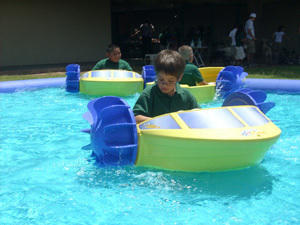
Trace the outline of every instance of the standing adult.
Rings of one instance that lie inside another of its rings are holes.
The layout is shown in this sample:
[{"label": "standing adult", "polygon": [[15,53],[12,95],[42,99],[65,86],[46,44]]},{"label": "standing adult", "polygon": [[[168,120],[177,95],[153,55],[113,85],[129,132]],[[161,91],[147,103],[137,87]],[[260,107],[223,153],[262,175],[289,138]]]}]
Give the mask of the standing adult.
[{"label": "standing adult", "polygon": [[229,36],[231,39],[231,45],[232,55],[234,58],[235,64],[237,65],[241,65],[244,58],[246,57],[243,46],[243,42],[245,41],[245,38],[243,34],[242,27],[241,25],[236,25],[238,26],[234,26],[234,28],[230,31]]},{"label": "standing adult", "polygon": [[283,37],[285,36],[284,27],[285,26],[279,26],[277,30],[273,35],[274,41],[274,54],[275,62],[278,64],[280,62],[280,58],[282,47]]},{"label": "standing adult", "polygon": [[230,31],[228,36],[231,38],[231,46],[236,46],[236,35],[238,28],[237,30],[237,26],[233,26],[235,27]]},{"label": "standing adult", "polygon": [[142,25],[141,23],[140,30],[142,38],[142,47],[143,55],[145,58],[145,54],[151,54],[152,52],[152,39],[154,30],[154,26],[151,24],[149,20],[146,20]]},{"label": "standing adult", "polygon": [[253,63],[253,58],[256,51],[255,44],[256,39],[255,34],[254,22],[256,18],[256,13],[252,13],[249,15],[249,19],[246,21],[245,25],[246,43],[247,59],[249,66]]}]

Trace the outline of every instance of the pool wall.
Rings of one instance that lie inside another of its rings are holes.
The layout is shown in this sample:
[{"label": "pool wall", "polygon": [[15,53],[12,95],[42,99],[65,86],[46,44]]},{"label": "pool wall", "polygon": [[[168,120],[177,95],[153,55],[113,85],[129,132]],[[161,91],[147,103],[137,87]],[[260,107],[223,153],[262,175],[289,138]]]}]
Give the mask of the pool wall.
[{"label": "pool wall", "polygon": [[[26,80],[8,81],[0,82],[0,93],[12,93],[17,91],[32,90],[40,89],[44,88],[65,87],[66,83],[66,77],[60,78],[52,78],[36,79]],[[245,86],[248,88],[267,91],[274,91],[293,92],[300,93],[300,80],[275,79],[253,79],[249,78],[245,80]]]},{"label": "pool wall", "polygon": [[247,88],[260,90],[269,91],[274,91],[293,92],[300,92],[300,80],[277,79],[276,79],[246,79],[245,81],[245,85]]},{"label": "pool wall", "polygon": [[52,78],[36,79],[24,80],[8,81],[0,82],[0,93],[11,93],[19,91],[30,90],[42,89],[44,88],[65,87],[66,82],[66,78],[64,77],[60,77],[62,78]]}]

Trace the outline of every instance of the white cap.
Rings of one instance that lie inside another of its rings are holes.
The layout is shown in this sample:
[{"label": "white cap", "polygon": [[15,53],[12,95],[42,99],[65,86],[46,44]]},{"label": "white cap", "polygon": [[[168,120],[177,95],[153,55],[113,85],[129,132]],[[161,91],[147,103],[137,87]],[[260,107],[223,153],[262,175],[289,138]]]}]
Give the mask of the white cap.
[{"label": "white cap", "polygon": [[256,13],[251,13],[249,17],[256,18]]}]

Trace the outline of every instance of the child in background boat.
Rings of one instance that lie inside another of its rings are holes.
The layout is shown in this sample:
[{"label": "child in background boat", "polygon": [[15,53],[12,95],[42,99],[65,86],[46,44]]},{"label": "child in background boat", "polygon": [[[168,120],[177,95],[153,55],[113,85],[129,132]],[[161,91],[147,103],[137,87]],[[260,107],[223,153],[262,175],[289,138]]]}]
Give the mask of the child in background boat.
[{"label": "child in background boat", "polygon": [[157,76],[157,80],[155,84],[146,88],[141,94],[136,103],[133,109],[135,117],[137,123],[139,123],[156,116],[163,114],[174,112],[181,110],[188,110],[196,108],[199,108],[195,98],[190,92],[180,87],[181,86],[177,83],[181,80],[185,66],[184,60],[178,52],[171,50],[162,50],[157,56],[154,63],[155,68]]},{"label": "child in background boat", "polygon": [[94,66],[92,70],[112,69],[116,69],[123,70],[132,71],[132,69],[130,65],[126,61],[121,59],[121,51],[119,46],[112,44],[111,44],[107,47],[106,52],[106,54],[107,58],[101,60]]},{"label": "child in background boat", "polygon": [[178,50],[178,51],[185,61],[186,63],[185,67],[184,72],[183,78],[181,79],[180,84],[186,84],[190,86],[202,85],[206,85],[207,84],[204,80],[197,66],[192,63],[194,58],[193,51],[193,50],[190,46],[186,45],[182,45]]}]

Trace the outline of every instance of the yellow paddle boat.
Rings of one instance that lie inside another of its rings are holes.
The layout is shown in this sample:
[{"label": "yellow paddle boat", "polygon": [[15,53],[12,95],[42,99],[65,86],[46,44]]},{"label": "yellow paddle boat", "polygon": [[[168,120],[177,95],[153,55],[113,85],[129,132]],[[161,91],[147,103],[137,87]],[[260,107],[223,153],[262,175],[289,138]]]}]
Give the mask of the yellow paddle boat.
[{"label": "yellow paddle boat", "polygon": [[197,109],[166,114],[151,119],[136,125],[133,113],[125,101],[116,97],[109,96],[92,100],[88,105],[89,111],[82,116],[90,123],[91,128],[83,131],[90,134],[93,153],[99,165],[106,166],[136,165],[171,170],[198,172],[203,171],[220,171],[242,169],[260,163],[268,150],[276,141],[280,137],[281,130],[275,125],[255,106],[232,106],[204,109]]},{"label": "yellow paddle boat", "polygon": [[205,81],[209,83],[212,82],[216,82],[217,77],[220,71],[224,69],[224,67],[200,67],[199,70]]},{"label": "yellow paddle boat", "polygon": [[239,169],[251,166],[260,163],[268,149],[274,144],[280,135],[280,129],[276,126],[255,106],[232,106],[230,107],[224,107],[208,109],[201,109],[171,113],[157,117],[142,123],[137,126],[138,138],[138,153],[136,163],[137,166],[148,166],[172,170],[189,171],[219,171]]},{"label": "yellow paddle boat", "polygon": [[144,81],[141,75],[135,72],[122,70],[98,70],[94,71],[90,71],[85,73],[80,77],[79,84],[79,89],[81,93],[89,95],[100,96],[112,95],[117,96],[127,96],[142,92],[144,85]]},{"label": "yellow paddle boat", "polygon": [[208,85],[192,86],[185,85],[181,85],[181,87],[190,91],[196,99],[198,103],[204,103],[212,101],[214,99],[216,91],[216,80],[219,73],[224,67],[202,67],[198,69],[202,75],[204,80],[208,83]]}]

